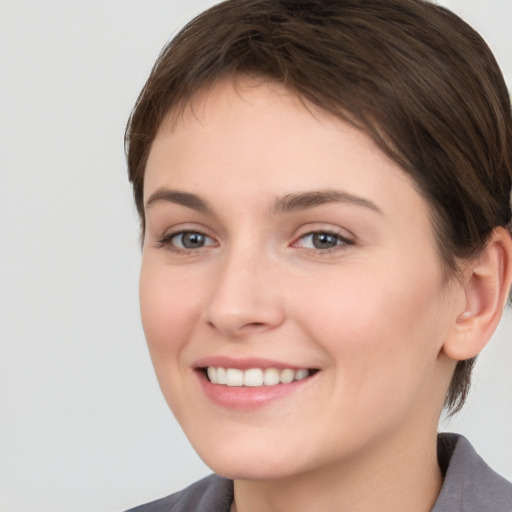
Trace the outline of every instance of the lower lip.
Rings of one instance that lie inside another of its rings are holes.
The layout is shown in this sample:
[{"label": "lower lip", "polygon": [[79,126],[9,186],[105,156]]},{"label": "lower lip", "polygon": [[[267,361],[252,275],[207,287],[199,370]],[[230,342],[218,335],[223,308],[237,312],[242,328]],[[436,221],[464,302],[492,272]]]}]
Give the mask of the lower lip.
[{"label": "lower lip", "polygon": [[287,384],[280,384],[269,386],[264,386],[252,387],[248,386],[232,387],[225,385],[214,384],[207,379],[202,372],[197,372],[202,389],[208,399],[218,405],[228,408],[246,410],[252,410],[260,408],[279,399],[283,398],[297,391],[311,380],[313,376]]}]

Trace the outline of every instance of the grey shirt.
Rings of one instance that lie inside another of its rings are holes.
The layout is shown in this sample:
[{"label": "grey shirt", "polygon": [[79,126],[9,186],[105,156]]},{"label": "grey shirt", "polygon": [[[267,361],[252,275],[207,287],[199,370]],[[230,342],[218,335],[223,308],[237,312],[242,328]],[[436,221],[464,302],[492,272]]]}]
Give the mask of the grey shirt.
[{"label": "grey shirt", "polygon": [[[438,457],[440,466],[445,478],[440,494],[431,512],[512,512],[512,484],[493,471],[482,459],[464,437],[454,434],[440,434],[438,438]],[[161,499],[132,509],[126,512],[229,512],[233,496],[233,481],[212,474],[181,491]]]}]

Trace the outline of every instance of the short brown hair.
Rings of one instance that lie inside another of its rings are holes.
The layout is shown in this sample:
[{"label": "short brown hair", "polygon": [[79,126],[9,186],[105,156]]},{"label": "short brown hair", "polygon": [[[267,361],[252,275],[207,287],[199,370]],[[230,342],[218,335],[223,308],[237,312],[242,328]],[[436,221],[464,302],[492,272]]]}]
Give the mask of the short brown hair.
[{"label": "short brown hair", "polygon": [[[512,122],[510,99],[500,70],[488,46],[475,31],[451,11],[424,0],[227,0],[202,13],[181,30],[163,49],[138,99],[127,126],[125,138],[129,176],[144,233],[143,184],[146,161],[154,138],[165,116],[170,112],[179,113],[197,91],[228,75],[252,75],[281,83],[300,97],[361,128],[412,177],[418,189],[429,203],[440,256],[448,275],[456,273],[458,260],[474,257],[484,248],[493,229],[498,226],[511,228]],[[468,392],[474,358],[457,364],[444,405],[453,413],[462,407]]]}]

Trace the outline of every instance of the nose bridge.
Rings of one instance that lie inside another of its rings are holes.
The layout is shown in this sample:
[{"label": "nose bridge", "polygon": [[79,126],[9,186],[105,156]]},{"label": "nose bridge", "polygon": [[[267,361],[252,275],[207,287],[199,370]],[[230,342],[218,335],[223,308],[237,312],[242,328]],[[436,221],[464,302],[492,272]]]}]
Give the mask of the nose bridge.
[{"label": "nose bridge", "polygon": [[230,337],[235,337],[276,327],[283,321],[283,308],[276,288],[277,268],[277,262],[254,240],[236,242],[226,249],[225,253],[219,262],[218,271],[209,301],[205,313],[208,324],[224,335]]}]

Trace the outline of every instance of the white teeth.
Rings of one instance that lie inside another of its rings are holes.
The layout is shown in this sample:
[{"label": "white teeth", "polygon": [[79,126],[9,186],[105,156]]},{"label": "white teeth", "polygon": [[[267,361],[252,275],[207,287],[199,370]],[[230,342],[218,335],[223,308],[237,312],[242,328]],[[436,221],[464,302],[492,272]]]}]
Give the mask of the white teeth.
[{"label": "white teeth", "polygon": [[209,380],[213,382],[217,382],[217,368],[213,367],[208,367],[207,369],[207,373]]},{"label": "white teeth", "polygon": [[302,380],[308,376],[309,374],[308,370],[306,369],[300,369],[295,372],[295,380]]},{"label": "white teeth", "polygon": [[244,376],[243,380],[244,386],[256,387],[257,386],[262,386],[264,381],[263,374],[263,370],[256,368],[252,369],[249,369],[244,372]]},{"label": "white teeth", "polygon": [[226,370],[226,384],[229,386],[242,386],[244,382],[244,371],[239,369],[236,369],[230,368]]},{"label": "white teeth", "polygon": [[264,372],[264,385],[275,385],[279,383],[279,372],[277,369],[273,368],[266,368]]},{"label": "white teeth", "polygon": [[279,377],[281,383],[286,384],[293,382],[295,375],[295,371],[291,369],[283,369],[285,370],[281,370]]},{"label": "white teeth", "polygon": [[267,369],[253,368],[245,370],[232,368],[214,367],[206,367],[208,379],[213,383],[235,387],[247,386],[248,387],[271,386],[279,384],[288,384],[296,380],[302,380],[309,376],[309,371],[306,369],[287,369],[265,368]]},{"label": "white teeth", "polygon": [[218,366],[216,373],[216,383],[227,385],[226,372],[225,368],[219,367]]}]

